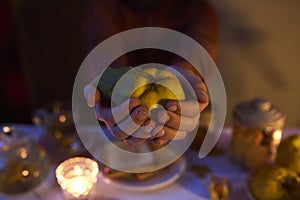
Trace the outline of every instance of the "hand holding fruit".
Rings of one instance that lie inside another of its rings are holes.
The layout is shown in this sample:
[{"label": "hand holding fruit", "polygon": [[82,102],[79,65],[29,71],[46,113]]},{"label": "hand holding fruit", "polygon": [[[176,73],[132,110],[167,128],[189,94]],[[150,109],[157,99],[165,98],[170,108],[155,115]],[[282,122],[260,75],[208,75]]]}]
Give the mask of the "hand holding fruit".
[{"label": "hand holding fruit", "polygon": [[195,100],[185,99],[171,100],[167,102],[164,106],[167,112],[165,114],[167,119],[163,128],[165,131],[165,136],[160,137],[155,139],[160,143],[165,144],[169,140],[175,137],[178,138],[178,136],[182,138],[184,137],[186,133],[192,131],[197,125],[199,121],[200,113],[203,109],[207,107],[209,100],[207,94],[206,86],[202,79],[189,69],[177,67],[173,67],[177,72],[181,74],[183,78],[184,78],[188,81],[192,88],[191,88],[195,94],[197,99]]},{"label": "hand holding fruit", "polygon": [[[141,71],[136,70],[138,74],[128,75],[126,84],[121,84],[121,90],[117,90],[117,98],[112,98],[112,92],[116,84],[108,82],[113,80],[112,73],[117,81],[125,72],[119,72],[120,69],[110,69],[102,81],[102,86],[101,91],[95,90],[95,86],[91,83],[84,88],[84,93],[89,106],[96,106],[96,113],[99,120],[104,122],[108,128],[117,139],[124,140],[130,144],[137,144],[145,141],[151,138],[154,144],[158,145],[162,145],[171,139],[180,139],[185,137],[186,133],[193,130],[197,125],[201,111],[208,105],[208,98],[206,92],[206,87],[202,80],[191,71],[183,68],[175,68],[183,77],[187,79],[195,92],[198,102],[185,99],[185,95],[179,80],[172,72],[154,68],[148,68]],[[155,110],[159,104],[161,109],[156,112],[152,112],[156,115],[150,117],[151,113],[149,110]],[[112,108],[104,101],[111,98],[112,103]],[[130,94],[123,92],[134,88]],[[116,116],[112,114],[117,112]]]},{"label": "hand holding fruit", "polygon": [[[144,106],[142,106],[140,100],[136,98],[130,98],[120,105],[112,108],[108,106],[100,92],[92,83],[87,85],[84,89],[84,95],[87,100],[88,105],[91,107],[95,106],[96,112],[96,116],[98,120],[104,122],[106,126],[113,135],[119,140],[126,140],[127,143],[138,144],[148,139],[146,138],[136,138],[132,137],[129,133],[124,132],[120,127],[136,127],[135,124],[138,125],[142,126],[149,118],[149,114],[148,116],[149,110]],[[113,112],[118,113],[118,119],[114,118]],[[132,133],[138,129],[136,128],[130,131]],[[122,124],[118,124],[118,121],[122,121],[123,119]],[[129,109],[130,116],[129,117],[127,110]],[[134,124],[129,124],[133,120]]]}]

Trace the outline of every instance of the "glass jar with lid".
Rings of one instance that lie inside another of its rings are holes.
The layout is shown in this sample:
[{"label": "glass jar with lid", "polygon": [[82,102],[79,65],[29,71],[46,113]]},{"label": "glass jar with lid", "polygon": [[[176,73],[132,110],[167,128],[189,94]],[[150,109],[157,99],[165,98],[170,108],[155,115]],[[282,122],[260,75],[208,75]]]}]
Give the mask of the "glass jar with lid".
[{"label": "glass jar with lid", "polygon": [[277,148],[281,140],[282,130],[285,123],[286,116],[271,102],[261,98],[256,98],[237,104],[234,109],[233,120],[234,121],[230,147],[230,156],[248,169],[252,170],[256,169],[264,164],[272,163],[276,158]]},{"label": "glass jar with lid", "polygon": [[49,172],[49,164],[47,155],[45,151],[42,147],[37,144],[31,135],[19,130],[14,127],[8,126],[2,126],[0,130],[0,192],[9,195],[15,195],[24,193],[32,190],[42,183],[48,176]]}]

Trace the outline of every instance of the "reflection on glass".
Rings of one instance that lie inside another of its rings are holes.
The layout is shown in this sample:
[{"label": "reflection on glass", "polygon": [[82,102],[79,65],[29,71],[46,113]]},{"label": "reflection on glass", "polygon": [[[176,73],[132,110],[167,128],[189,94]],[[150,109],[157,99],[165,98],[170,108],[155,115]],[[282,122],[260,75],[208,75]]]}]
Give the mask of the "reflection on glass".
[{"label": "reflection on glass", "polygon": [[30,138],[28,136],[24,137],[22,133],[14,130],[14,129],[8,126],[1,128],[0,135],[0,192],[5,194],[14,195],[24,193],[29,191],[33,189],[39,185],[48,176],[49,170],[49,165],[47,157],[46,152]]}]

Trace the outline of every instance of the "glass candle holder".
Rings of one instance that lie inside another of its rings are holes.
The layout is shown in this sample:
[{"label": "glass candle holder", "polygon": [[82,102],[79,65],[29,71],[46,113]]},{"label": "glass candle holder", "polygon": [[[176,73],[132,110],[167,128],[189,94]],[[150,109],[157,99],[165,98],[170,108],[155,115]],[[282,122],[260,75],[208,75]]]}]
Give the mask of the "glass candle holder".
[{"label": "glass candle holder", "polygon": [[98,172],[99,172],[98,164],[94,161],[88,158],[82,157],[75,157],[64,161],[56,169],[56,175],[57,181],[67,196],[71,196],[71,198],[79,199],[83,199],[87,198],[90,194],[94,186],[97,181]]}]

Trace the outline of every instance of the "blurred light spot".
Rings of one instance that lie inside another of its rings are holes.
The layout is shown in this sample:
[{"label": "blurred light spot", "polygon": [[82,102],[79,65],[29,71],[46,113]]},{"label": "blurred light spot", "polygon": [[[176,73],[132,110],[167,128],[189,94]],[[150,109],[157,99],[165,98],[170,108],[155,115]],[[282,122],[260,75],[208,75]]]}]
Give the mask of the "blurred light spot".
[{"label": "blurred light spot", "polygon": [[38,177],[40,176],[40,172],[39,171],[35,171],[33,174],[33,176],[37,178]]},{"label": "blurred light spot", "polygon": [[19,154],[21,158],[26,159],[28,156],[27,150],[24,148],[20,148],[20,150]]},{"label": "blurred light spot", "polygon": [[4,134],[5,133],[9,133],[11,130],[11,128],[7,126],[4,126],[3,129]]},{"label": "blurred light spot", "polygon": [[29,175],[29,171],[28,170],[24,170],[20,173],[22,173],[22,176],[27,177]]},{"label": "blurred light spot", "polygon": [[66,118],[67,119],[65,115],[60,115],[59,117],[59,121],[62,123],[66,122]]},{"label": "blurred light spot", "polygon": [[62,132],[60,131],[55,131],[54,133],[54,137],[58,139],[60,139],[62,136]]}]

